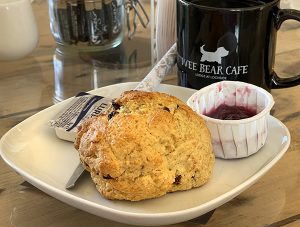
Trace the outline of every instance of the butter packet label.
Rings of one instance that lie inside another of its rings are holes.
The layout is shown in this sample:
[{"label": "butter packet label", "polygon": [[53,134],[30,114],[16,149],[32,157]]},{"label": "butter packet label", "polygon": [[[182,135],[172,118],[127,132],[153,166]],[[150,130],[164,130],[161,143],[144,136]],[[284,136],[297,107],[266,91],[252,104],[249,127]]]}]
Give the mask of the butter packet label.
[{"label": "butter packet label", "polygon": [[54,120],[50,120],[50,126],[55,129],[56,134],[58,138],[69,141],[74,142],[77,131],[77,128],[84,119],[94,116],[98,116],[110,106],[112,99],[107,98],[100,96],[94,95],[88,94],[90,93],[81,92],[73,98],[73,99],[70,103],[66,108],[66,109],[61,112],[56,116]]}]

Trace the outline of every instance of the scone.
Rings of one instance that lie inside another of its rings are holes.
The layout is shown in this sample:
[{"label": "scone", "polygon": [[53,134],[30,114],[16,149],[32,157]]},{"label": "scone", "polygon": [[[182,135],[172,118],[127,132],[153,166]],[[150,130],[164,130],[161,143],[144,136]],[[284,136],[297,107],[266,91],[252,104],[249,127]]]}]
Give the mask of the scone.
[{"label": "scone", "polygon": [[120,98],[116,99],[106,113],[89,119],[80,126],[75,143],[75,147],[79,153],[81,161],[89,172],[99,192],[108,199],[128,200],[135,201],[158,197],[170,192],[189,189],[200,186],[207,182],[212,174],[215,157],[213,153],[210,133],[202,118],[195,113],[186,104],[174,97],[166,94],[155,92],[129,91],[122,94]]}]

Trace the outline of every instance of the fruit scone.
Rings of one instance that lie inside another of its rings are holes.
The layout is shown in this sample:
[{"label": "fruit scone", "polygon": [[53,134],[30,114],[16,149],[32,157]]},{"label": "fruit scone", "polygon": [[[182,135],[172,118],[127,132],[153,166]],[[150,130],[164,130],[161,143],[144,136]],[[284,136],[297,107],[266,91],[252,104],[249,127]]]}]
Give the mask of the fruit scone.
[{"label": "fruit scone", "polygon": [[98,117],[93,117],[85,121],[79,128],[75,143],[75,147],[79,153],[81,162],[90,173],[98,191],[105,197],[109,199],[127,200],[136,201],[158,197],[170,192],[189,189],[200,186],[206,183],[212,174],[215,158],[213,153],[210,133],[203,119],[199,116],[183,102],[175,97],[163,93],[155,92],[127,91],[114,101],[109,109]]}]

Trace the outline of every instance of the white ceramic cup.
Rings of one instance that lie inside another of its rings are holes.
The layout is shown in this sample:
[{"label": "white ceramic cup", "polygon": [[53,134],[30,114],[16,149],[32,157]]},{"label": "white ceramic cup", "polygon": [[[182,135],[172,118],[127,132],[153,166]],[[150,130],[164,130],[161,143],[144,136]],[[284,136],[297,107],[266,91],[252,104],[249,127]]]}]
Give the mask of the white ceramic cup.
[{"label": "white ceramic cup", "polygon": [[31,5],[32,0],[0,0],[0,60],[14,60],[22,58],[31,53],[37,45],[39,36],[38,37],[38,32],[37,25],[33,11]]}]

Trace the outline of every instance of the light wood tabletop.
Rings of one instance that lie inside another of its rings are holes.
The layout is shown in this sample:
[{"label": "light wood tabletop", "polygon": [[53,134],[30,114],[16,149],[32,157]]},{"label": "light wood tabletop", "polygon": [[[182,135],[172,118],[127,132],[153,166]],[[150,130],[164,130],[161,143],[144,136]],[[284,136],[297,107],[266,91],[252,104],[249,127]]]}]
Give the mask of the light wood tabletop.
[{"label": "light wood tabletop", "polygon": [[[32,4],[39,28],[39,43],[32,53],[21,60],[11,61],[0,61],[0,137],[16,125],[36,113],[59,102],[75,95],[81,91],[86,91],[112,84],[133,81],[140,81],[152,68],[150,28],[144,29],[139,25],[137,34],[134,39],[130,41],[125,38],[122,45],[114,51],[109,51],[98,53],[61,53],[57,47],[50,31],[47,0],[37,0]],[[271,90],[275,100],[273,116],[285,124],[291,133],[291,145],[280,161],[253,185],[231,200],[217,208],[212,212],[196,220],[170,225],[181,227],[195,226],[273,226],[300,226],[300,87]],[[49,226],[117,226],[130,226],[96,216],[66,204],[50,196],[28,183],[0,158],[0,226],[28,227]],[[276,61],[275,69],[279,75],[286,77],[300,73],[300,28],[299,23],[291,21],[284,23],[278,34]],[[163,82],[167,84],[177,84],[176,69],[167,76]]]}]

